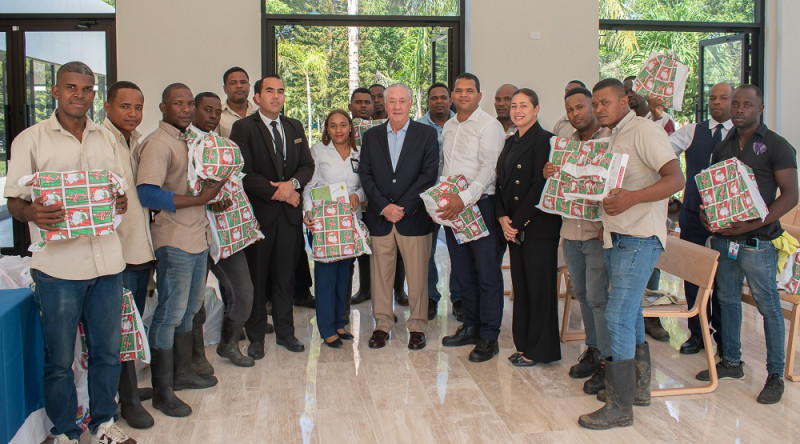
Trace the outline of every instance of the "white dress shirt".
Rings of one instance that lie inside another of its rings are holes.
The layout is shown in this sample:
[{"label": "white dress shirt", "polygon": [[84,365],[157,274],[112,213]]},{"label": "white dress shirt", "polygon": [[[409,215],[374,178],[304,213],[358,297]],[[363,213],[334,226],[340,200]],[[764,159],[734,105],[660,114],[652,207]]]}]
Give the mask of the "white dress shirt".
[{"label": "white dress shirt", "polygon": [[[352,148],[348,158],[342,159],[332,142],[326,145],[319,141],[310,149],[315,165],[314,172],[311,179],[303,189],[303,203],[304,211],[312,211],[311,189],[338,183],[345,183],[349,195],[356,194],[362,203],[365,199],[358,174],[358,168],[360,153]],[[360,216],[360,205],[356,210],[356,214]]]},{"label": "white dress shirt", "polygon": [[285,132],[282,126],[282,124],[279,118],[275,120],[271,119],[266,116],[259,110],[259,115],[267,127],[273,139],[273,146],[275,141],[275,135],[273,131],[272,122],[277,122],[277,126],[276,128],[280,131],[280,135],[282,139],[283,145],[283,153],[284,161],[286,158],[286,139]]},{"label": "white dress shirt", "polygon": [[[670,135],[670,141],[676,156],[678,156],[692,145],[697,123],[689,123],[680,128]],[[722,141],[726,138],[728,133],[733,127],[732,121],[730,119],[723,123],[722,134]],[[711,117],[709,120],[709,127],[712,136],[712,138],[717,126],[721,122],[718,122]]]},{"label": "white dress shirt", "polygon": [[485,112],[481,108],[477,108],[465,121],[459,122],[457,117],[453,117],[445,123],[442,134],[444,163],[442,173],[445,177],[461,174],[466,178],[469,184],[468,188],[460,193],[460,197],[466,206],[477,202],[483,194],[493,195],[495,191],[496,171],[497,160],[503,148],[505,140],[505,134],[502,124],[494,117]]}]

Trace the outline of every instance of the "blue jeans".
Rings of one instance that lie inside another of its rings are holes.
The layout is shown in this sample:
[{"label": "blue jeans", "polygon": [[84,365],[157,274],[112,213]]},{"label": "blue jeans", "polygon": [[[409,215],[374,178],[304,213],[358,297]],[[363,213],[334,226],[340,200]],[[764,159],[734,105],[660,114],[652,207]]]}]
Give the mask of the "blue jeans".
[{"label": "blue jeans", "polygon": [[[437,224],[432,234],[432,247],[428,267],[428,298],[438,303],[441,299],[441,293],[438,291],[437,286],[439,277],[438,274],[438,270],[435,261],[435,255],[438,236],[441,226]],[[451,272],[449,278],[449,287],[451,304],[461,300],[461,292],[454,274],[451,268]]]},{"label": "blue jeans", "polygon": [[633,359],[636,345],[645,343],[645,337],[642,310],[642,297],[648,281],[663,250],[660,240],[655,236],[644,238],[612,233],[613,248],[604,250],[604,258],[610,281],[610,287],[605,315],[610,337],[611,345],[610,349],[613,360],[618,361]]},{"label": "blue jeans", "polygon": [[580,241],[563,239],[563,253],[575,294],[580,304],[586,335],[585,344],[590,347],[595,347],[599,349],[601,358],[610,356],[610,340],[605,317],[605,312],[608,299],[608,285],[609,281],[604,260],[602,241],[595,239]]},{"label": "blue jeans", "polygon": [[776,283],[777,263],[777,251],[770,241],[760,241],[758,247],[746,246],[745,241],[738,241],[739,247],[737,259],[731,259],[728,255],[728,240],[714,235],[711,239],[711,247],[720,253],[716,275],[716,292],[714,296],[718,299],[721,314],[722,358],[737,364],[741,359],[741,333],[742,311],[741,291],[743,280],[746,277],[757,307],[763,318],[767,353],[767,372],[783,374],[785,362],[784,342],[785,338],[785,326]]},{"label": "blue jeans", "polygon": [[338,261],[325,263],[316,261],[314,271],[316,312],[317,316],[317,325],[322,339],[337,335],[336,331],[344,328],[344,311],[350,288],[350,279],[355,258],[351,258]]},{"label": "blue jeans", "polygon": [[178,333],[187,333],[191,331],[193,326],[193,316],[202,308],[207,274],[207,260],[208,250],[195,254],[191,254],[177,248],[165,246],[159,248],[155,251],[156,261],[156,273],[158,301],[148,334],[151,348],[164,350],[173,348],[174,335]]},{"label": "blue jeans", "polygon": [[145,269],[136,269],[132,270],[126,269],[122,272],[122,283],[123,287],[131,291],[140,316],[143,314],[146,302],[147,289],[150,278],[151,268]]},{"label": "blue jeans", "polygon": [[78,321],[83,323],[88,351],[88,376],[91,418],[89,429],[93,432],[101,424],[115,417],[117,405],[115,398],[117,391],[121,369],[120,360],[122,293],[122,277],[120,273],[87,280],[65,280],[56,278],[34,269],[35,299],[39,309],[45,347],[44,400],[46,413],[54,425],[51,431],[54,435],[65,434],[72,439],[78,439],[83,431],[76,425],[77,397],[72,368],[76,340]]}]

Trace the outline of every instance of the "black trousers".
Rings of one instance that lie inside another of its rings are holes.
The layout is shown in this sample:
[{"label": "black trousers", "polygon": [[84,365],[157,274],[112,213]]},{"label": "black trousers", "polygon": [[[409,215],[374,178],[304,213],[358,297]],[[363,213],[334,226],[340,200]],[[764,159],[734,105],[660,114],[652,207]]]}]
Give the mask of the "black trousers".
[{"label": "black trousers", "polygon": [[[706,231],[699,218],[699,214],[684,207],[679,216],[679,224],[681,229],[680,238],[696,244],[705,246],[706,241],[711,234]],[[708,312],[708,316],[715,340],[719,344],[721,339],[720,330],[721,321],[719,303],[716,298],[711,297],[710,302],[707,308]],[[693,307],[697,297],[698,287],[690,282],[684,282],[684,287],[687,304],[689,308]],[[702,338],[699,318],[696,316],[688,319],[688,326],[691,336],[697,338]]]},{"label": "black trousers", "polygon": [[514,341],[517,351],[522,352],[525,358],[540,362],[556,361],[561,359],[558,324],[557,275],[557,260],[558,238],[535,238],[527,237],[521,246],[514,243],[509,244],[511,275],[514,293],[512,331]]},{"label": "black trousers", "polygon": [[265,238],[248,247],[245,251],[253,284],[253,302],[250,316],[244,327],[250,342],[263,342],[266,334],[267,317],[266,304],[267,300],[272,301],[272,315],[277,338],[288,338],[294,336],[293,303],[295,272],[300,251],[303,247],[302,230],[299,225],[292,225],[281,215],[272,224],[260,226]]}]

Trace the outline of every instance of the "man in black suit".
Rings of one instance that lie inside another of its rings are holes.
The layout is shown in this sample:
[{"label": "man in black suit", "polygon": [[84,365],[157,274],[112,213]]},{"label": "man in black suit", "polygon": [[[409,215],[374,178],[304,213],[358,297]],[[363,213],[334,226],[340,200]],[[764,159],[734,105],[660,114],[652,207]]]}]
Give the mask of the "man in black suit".
[{"label": "man in black suit", "polygon": [[244,159],[243,184],[265,238],[245,250],[254,286],[253,308],[244,328],[251,343],[247,354],[255,359],[264,358],[264,342],[267,326],[266,300],[271,297],[277,344],[295,352],[301,352],[305,348],[294,335],[293,309],[294,273],[300,250],[303,246],[302,233],[302,213],[300,205],[302,188],[312,177],[314,164],[302,124],[298,120],[279,115],[285,100],[285,87],[279,76],[269,75],[255,83],[254,101],[259,107],[259,111],[234,123],[230,138],[239,145]]},{"label": "man in black suit", "polygon": [[409,349],[418,350],[425,347],[425,330],[427,326],[427,263],[430,252],[433,223],[426,211],[419,195],[436,182],[438,168],[438,139],[435,129],[411,120],[409,114],[413,102],[411,91],[406,85],[395,84],[385,90],[385,102],[389,121],[367,131],[363,140],[359,173],[369,203],[363,218],[372,236],[371,272],[372,276],[373,313],[376,320],[376,328],[369,342],[369,348],[382,348],[394,324],[392,308],[392,291],[398,250],[400,251],[407,274],[410,316],[407,323],[410,332]]}]

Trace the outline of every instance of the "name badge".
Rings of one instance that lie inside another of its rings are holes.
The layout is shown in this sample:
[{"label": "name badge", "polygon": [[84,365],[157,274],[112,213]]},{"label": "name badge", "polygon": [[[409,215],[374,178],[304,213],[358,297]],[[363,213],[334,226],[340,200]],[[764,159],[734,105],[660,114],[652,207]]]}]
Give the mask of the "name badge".
[{"label": "name badge", "polygon": [[730,242],[729,240],[728,247],[728,257],[733,260],[736,260],[738,256],[739,248],[739,244],[736,242]]},{"label": "name badge", "polygon": [[302,138],[296,138],[294,141],[295,144],[300,143],[302,142]]}]

